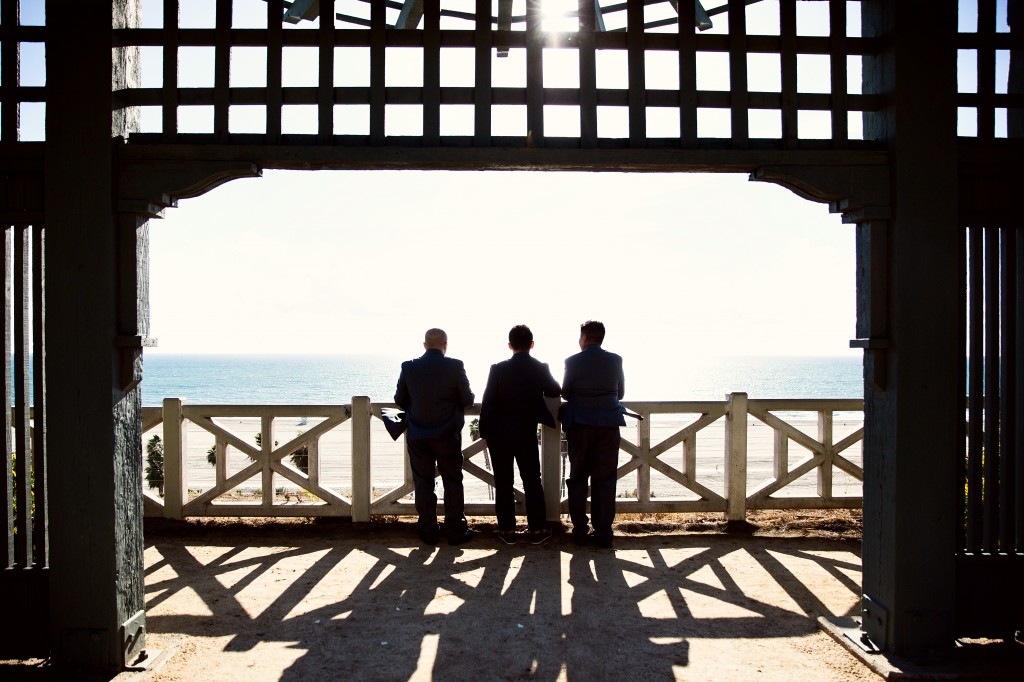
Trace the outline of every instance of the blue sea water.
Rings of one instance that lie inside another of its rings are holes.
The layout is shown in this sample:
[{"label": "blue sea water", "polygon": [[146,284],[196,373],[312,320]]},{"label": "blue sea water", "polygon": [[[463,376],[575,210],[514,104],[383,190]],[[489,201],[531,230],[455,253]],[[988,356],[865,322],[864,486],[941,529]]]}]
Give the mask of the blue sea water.
[{"label": "blue sea water", "polygon": [[[355,395],[369,395],[374,402],[391,402],[403,358],[371,355],[188,355],[146,354],[141,389],[144,406],[159,406],[166,397],[184,397],[192,404],[345,404]],[[637,401],[670,400],[721,400],[729,392],[746,392],[752,398],[859,398],[863,396],[861,361],[858,355],[835,357],[722,357],[673,360],[625,358],[626,399]],[[466,361],[467,374],[478,401],[482,396],[490,363]],[[555,378],[561,380],[561,360],[541,358],[549,362]]]}]

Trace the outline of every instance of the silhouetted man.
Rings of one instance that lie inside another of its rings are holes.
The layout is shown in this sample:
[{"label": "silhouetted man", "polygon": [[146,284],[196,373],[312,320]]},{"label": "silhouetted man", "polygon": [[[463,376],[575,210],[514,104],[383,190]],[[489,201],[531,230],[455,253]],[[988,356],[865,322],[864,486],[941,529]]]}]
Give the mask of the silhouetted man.
[{"label": "silhouetted man", "polygon": [[[609,548],[613,547],[612,528],[615,512],[615,493],[619,443],[619,427],[626,425],[623,416],[625,411],[619,402],[624,394],[624,377],[621,356],[601,349],[606,329],[601,322],[589,321],[582,325],[579,341],[581,352],[566,359],[561,394],[567,401],[560,411],[562,426],[567,435],[570,475],[566,480],[573,541],[581,546],[591,540],[600,547]],[[593,532],[589,534],[586,507],[588,481],[591,489],[591,508]]]},{"label": "silhouetted man", "polygon": [[435,467],[440,473],[444,489],[445,532],[451,545],[456,545],[468,541],[474,533],[468,528],[464,512],[461,433],[464,423],[464,409],[472,405],[474,399],[462,361],[446,357],[447,337],[443,330],[435,328],[426,331],[424,343],[425,352],[421,357],[403,363],[394,400],[405,411],[407,445],[413,476],[419,535],[422,541],[432,545],[438,543],[439,533],[436,510],[437,498],[434,490]]},{"label": "silhouetted man", "polygon": [[544,400],[544,395],[557,397],[561,390],[546,364],[531,357],[530,351],[534,346],[533,333],[526,325],[517,325],[510,330],[508,348],[514,352],[510,359],[492,365],[482,400],[479,424],[480,436],[486,439],[492,459],[495,484],[495,511],[498,527],[498,538],[509,545],[517,541],[513,481],[513,462],[517,463],[523,484],[528,527],[527,539],[533,544],[541,544],[551,538],[551,531],[547,524],[545,502],[538,455],[537,424],[555,427],[555,422]]}]

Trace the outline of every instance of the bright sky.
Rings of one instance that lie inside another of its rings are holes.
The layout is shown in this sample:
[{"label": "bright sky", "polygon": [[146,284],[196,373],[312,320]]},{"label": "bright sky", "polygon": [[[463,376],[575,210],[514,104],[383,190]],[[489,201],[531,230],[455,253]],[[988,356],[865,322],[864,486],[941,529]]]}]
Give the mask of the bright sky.
[{"label": "bright sky", "polygon": [[267,172],[263,178],[235,181],[167,211],[165,221],[151,221],[151,333],[160,339],[160,353],[354,353],[419,354],[424,330],[437,325],[449,332],[451,354],[467,359],[504,353],[508,329],[519,322],[532,326],[540,355],[557,358],[574,352],[581,321],[600,318],[608,327],[606,347],[630,354],[848,354],[855,322],[854,229],[822,205],[808,202],[777,186],[751,182],[738,175],[370,171],[364,172]]}]

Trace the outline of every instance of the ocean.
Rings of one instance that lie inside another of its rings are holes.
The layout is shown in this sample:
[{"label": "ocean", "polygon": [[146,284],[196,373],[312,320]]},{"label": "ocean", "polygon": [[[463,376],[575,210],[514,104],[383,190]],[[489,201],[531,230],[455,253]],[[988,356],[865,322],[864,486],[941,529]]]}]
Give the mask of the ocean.
[{"label": "ocean", "polygon": [[[144,357],[142,396],[144,406],[159,406],[166,397],[183,397],[191,404],[245,404],[280,405],[345,404],[355,395],[368,395],[375,402],[391,402],[403,358],[377,355],[190,355],[149,354]],[[625,357],[626,401],[670,401],[721,400],[730,392],[745,392],[752,398],[859,398],[863,396],[861,358],[857,355],[834,357],[708,357],[668,361]],[[490,362],[466,361],[466,370],[477,401],[482,397]],[[561,380],[562,361],[541,357],[550,364],[554,378]]]}]

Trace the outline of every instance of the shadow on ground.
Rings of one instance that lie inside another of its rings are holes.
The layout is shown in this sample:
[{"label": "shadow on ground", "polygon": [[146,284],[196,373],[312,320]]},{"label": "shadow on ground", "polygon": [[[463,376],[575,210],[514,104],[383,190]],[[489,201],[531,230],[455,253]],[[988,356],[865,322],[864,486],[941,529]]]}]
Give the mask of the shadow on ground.
[{"label": "shadow on ground", "polygon": [[[148,627],[153,636],[175,635],[219,649],[218,659],[235,671],[251,670],[257,679],[304,680],[333,679],[342,670],[360,679],[617,679],[625,676],[669,680],[696,669],[715,668],[743,675],[776,668],[797,676],[802,668],[822,679],[841,679],[858,665],[817,629],[817,615],[854,615],[860,583],[859,543],[843,540],[659,533],[617,538],[615,551],[575,546],[562,534],[544,546],[502,545],[489,533],[462,547],[417,545],[408,524],[366,532],[342,524],[315,531],[306,526],[275,534],[225,531],[194,538],[149,534],[146,554]],[[165,671],[187,678],[189,650],[169,660]],[[843,660],[841,665],[806,656],[815,645]],[[206,680],[214,664],[206,653]]]}]

